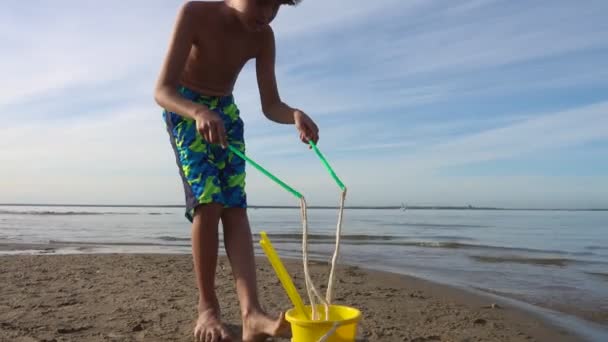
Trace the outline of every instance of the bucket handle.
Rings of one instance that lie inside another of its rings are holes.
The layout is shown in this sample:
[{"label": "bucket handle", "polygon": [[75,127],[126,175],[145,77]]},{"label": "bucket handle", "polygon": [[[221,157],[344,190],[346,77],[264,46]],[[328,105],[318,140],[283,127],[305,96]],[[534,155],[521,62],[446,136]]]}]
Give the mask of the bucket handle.
[{"label": "bucket handle", "polygon": [[316,342],[326,342],[329,337],[331,337],[339,327],[342,324],[339,322],[335,322],[331,329],[323,336]]}]

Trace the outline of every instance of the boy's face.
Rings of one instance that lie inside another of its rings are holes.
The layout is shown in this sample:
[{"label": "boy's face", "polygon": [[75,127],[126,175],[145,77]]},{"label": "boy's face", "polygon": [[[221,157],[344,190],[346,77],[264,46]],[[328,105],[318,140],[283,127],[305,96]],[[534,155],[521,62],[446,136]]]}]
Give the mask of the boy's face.
[{"label": "boy's face", "polygon": [[272,22],[278,12],[281,2],[280,0],[231,0],[231,6],[237,11],[239,18],[246,28],[253,31],[259,31]]}]

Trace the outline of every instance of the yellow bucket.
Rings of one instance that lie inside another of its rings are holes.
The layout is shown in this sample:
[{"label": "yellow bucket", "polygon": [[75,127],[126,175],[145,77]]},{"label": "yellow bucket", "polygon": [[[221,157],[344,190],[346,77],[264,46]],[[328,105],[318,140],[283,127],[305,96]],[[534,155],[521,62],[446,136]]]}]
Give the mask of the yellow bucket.
[{"label": "yellow bucket", "polygon": [[[285,317],[287,321],[291,324],[292,336],[292,342],[317,342],[338,323],[338,328],[329,337],[325,342],[354,342],[356,338],[358,323],[361,317],[361,312],[354,308],[346,306],[334,305],[330,305],[329,310],[329,319],[325,321],[325,307],[322,305],[316,305],[316,311],[321,319],[313,321],[308,319],[301,314],[294,308],[287,311]],[[311,308],[309,304],[305,309],[311,314]]]}]

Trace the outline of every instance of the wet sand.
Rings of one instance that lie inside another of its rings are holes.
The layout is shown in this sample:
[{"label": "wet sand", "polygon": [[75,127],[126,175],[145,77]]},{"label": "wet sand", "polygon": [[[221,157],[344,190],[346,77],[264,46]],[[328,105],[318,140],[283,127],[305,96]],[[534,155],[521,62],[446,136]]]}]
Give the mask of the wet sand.
[{"label": "wet sand", "polygon": [[[94,255],[69,255],[0,256],[0,341],[192,341],[192,330],[196,314],[197,297],[190,255],[138,255],[120,254]],[[458,341],[580,341],[577,337],[550,325],[533,315],[503,304],[496,306],[490,298],[410,277],[345,266],[338,269],[335,293],[335,303],[355,306],[363,312],[358,334],[361,341]],[[229,264],[225,258],[221,258],[217,273],[217,289],[225,321],[235,336],[240,336],[240,319],[238,303]],[[273,314],[290,308],[290,304],[272,269],[264,259],[257,259],[260,296],[265,309]],[[324,290],[329,267],[325,264],[311,263],[311,269],[316,285]],[[297,261],[288,261],[286,266],[304,296],[302,265]]]}]

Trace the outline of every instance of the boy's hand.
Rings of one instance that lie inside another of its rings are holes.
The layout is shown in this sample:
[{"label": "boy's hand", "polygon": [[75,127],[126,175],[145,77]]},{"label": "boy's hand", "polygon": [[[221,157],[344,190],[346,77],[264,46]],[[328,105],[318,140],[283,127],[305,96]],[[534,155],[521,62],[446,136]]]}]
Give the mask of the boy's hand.
[{"label": "boy's hand", "polygon": [[295,125],[300,134],[300,138],[304,144],[308,144],[311,139],[315,144],[318,142],[319,136],[318,134],[319,130],[317,126],[311,118],[306,114],[300,110],[296,110],[294,114],[294,119]]},{"label": "boy's hand", "polygon": [[206,142],[213,144],[220,144],[223,148],[227,148],[227,139],[224,125],[223,121],[220,116],[216,113],[212,111],[208,110],[198,110],[195,115],[196,121],[196,129]]}]

